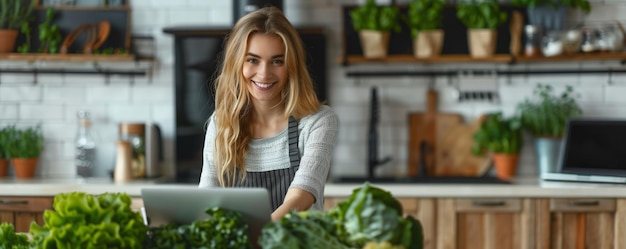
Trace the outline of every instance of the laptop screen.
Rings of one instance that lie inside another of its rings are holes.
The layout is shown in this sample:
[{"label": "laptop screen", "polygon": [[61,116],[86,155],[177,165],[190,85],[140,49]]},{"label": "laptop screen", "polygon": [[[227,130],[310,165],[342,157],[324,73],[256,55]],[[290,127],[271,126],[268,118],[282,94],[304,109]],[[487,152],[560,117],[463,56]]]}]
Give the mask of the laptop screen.
[{"label": "laptop screen", "polygon": [[561,158],[561,171],[565,173],[571,173],[593,175],[620,176],[626,176],[626,120],[581,119],[573,119],[568,122]]}]

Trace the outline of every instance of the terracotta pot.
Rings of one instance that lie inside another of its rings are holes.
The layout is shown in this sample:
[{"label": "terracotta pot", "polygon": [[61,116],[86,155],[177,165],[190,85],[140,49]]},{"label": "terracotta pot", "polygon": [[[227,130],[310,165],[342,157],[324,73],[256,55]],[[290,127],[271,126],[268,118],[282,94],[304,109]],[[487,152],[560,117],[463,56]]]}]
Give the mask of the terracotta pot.
[{"label": "terracotta pot", "polygon": [[470,29],[467,31],[468,39],[468,44],[471,57],[478,58],[484,58],[493,56],[495,52],[497,41],[497,30],[483,29]]},{"label": "terracotta pot", "polygon": [[519,154],[506,154],[494,153],[492,157],[493,158],[497,176],[500,179],[505,180],[509,180],[516,175],[517,167],[519,159]]},{"label": "terracotta pot", "polygon": [[8,159],[4,158],[0,158],[0,177],[5,177],[7,176],[8,168]]},{"label": "terracotta pot", "polygon": [[0,30],[0,53],[10,53],[14,51],[15,43],[18,35],[18,31],[16,30]]},{"label": "terracotta pot", "polygon": [[12,160],[15,171],[16,177],[20,179],[29,179],[34,177],[38,162],[38,158],[13,158]]},{"label": "terracotta pot", "polygon": [[369,30],[363,30],[359,32],[359,34],[361,43],[363,51],[364,57],[369,58],[382,58],[387,57],[388,51],[388,47],[390,34],[389,32],[385,32]]},{"label": "terracotta pot", "polygon": [[424,31],[419,32],[417,36],[414,40],[413,49],[414,47],[414,56],[418,58],[425,58],[434,57],[440,55],[443,45],[444,34],[443,30],[439,29],[438,30]]}]

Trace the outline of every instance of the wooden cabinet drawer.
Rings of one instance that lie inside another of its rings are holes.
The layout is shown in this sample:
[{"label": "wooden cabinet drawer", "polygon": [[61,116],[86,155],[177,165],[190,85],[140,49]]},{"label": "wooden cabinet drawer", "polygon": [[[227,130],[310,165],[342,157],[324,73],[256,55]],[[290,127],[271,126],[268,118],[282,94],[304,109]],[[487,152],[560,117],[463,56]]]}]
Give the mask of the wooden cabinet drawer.
[{"label": "wooden cabinet drawer", "polygon": [[31,212],[42,212],[47,209],[52,209],[53,197],[0,197],[0,211],[8,211]]},{"label": "wooden cabinet drawer", "polygon": [[616,200],[608,198],[586,198],[584,199],[580,198],[555,198],[550,200],[550,210],[554,212],[614,212],[616,209]]},{"label": "wooden cabinet drawer", "polygon": [[522,209],[522,203],[521,199],[497,198],[463,198],[461,199],[456,199],[456,211],[459,212],[520,212]]}]

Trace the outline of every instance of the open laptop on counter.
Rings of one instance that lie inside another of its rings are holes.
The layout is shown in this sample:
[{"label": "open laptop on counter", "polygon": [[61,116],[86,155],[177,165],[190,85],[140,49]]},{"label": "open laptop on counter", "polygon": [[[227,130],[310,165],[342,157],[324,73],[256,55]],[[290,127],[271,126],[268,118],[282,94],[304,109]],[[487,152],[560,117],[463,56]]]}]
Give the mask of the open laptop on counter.
[{"label": "open laptop on counter", "polygon": [[271,207],[269,194],[267,190],[263,188],[199,188],[196,186],[178,187],[173,188],[161,187],[156,187],[144,188],[141,190],[142,198],[144,203],[145,221],[149,227],[157,227],[168,223],[185,224],[190,224],[197,220],[204,220],[210,216],[204,211],[213,207],[218,207],[235,211],[241,212],[243,221],[248,224],[249,237],[253,242],[260,236],[263,226],[271,221],[271,215],[272,211]]},{"label": "open laptop on counter", "polygon": [[542,180],[574,181],[585,182],[614,183],[619,183],[626,184],[626,120],[596,119],[571,119],[568,123],[566,129],[563,143],[563,147],[560,152],[558,166],[555,172],[551,172],[542,174]]}]

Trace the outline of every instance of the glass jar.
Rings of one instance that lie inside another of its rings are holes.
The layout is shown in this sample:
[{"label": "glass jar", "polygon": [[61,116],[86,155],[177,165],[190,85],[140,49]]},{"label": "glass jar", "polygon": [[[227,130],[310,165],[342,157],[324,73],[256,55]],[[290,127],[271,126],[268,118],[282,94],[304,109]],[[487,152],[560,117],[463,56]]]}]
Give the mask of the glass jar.
[{"label": "glass jar", "polygon": [[582,33],[581,50],[586,53],[588,53],[593,52],[597,50],[596,34],[595,30],[588,28],[584,29],[583,29]]},{"label": "glass jar", "polygon": [[539,56],[541,55],[540,45],[541,33],[541,28],[540,26],[530,25],[525,25],[524,32],[525,36],[525,40],[524,53],[526,57],[530,57]]},{"label": "glass jar", "polygon": [[543,38],[542,43],[542,51],[544,56],[548,57],[561,55],[563,52],[563,35],[561,32],[557,31],[551,31]]},{"label": "glass jar", "polygon": [[146,169],[145,144],[145,125],[136,123],[120,123],[119,126],[119,140],[126,141],[130,142],[132,148],[131,165],[131,172],[133,178],[141,178],[145,177]]}]

